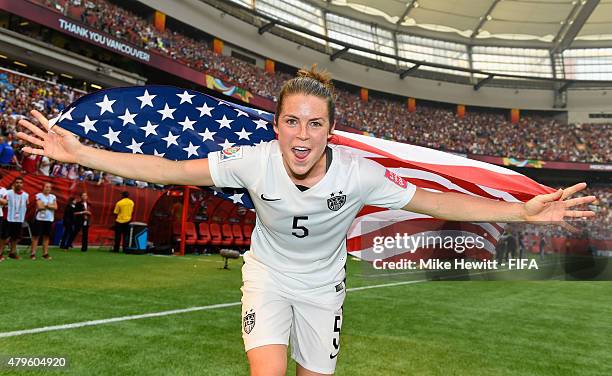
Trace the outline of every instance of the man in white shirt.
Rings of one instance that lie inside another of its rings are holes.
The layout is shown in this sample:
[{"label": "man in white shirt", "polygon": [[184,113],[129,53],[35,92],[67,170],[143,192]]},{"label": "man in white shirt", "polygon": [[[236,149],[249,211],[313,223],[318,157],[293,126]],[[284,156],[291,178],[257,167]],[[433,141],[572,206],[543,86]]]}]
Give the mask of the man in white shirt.
[{"label": "man in white shirt", "polygon": [[55,195],[51,193],[52,185],[48,182],[44,184],[43,191],[36,194],[36,213],[32,228],[32,245],[30,258],[35,261],[36,257],[36,251],[40,237],[42,237],[43,251],[42,257],[48,260],[52,260],[48,252],[48,251],[52,225],[54,218],[54,213],[57,208],[57,200]]},{"label": "man in white shirt", "polygon": [[50,174],[51,164],[52,164],[49,158],[45,156],[43,156],[40,161],[39,163],[38,170],[39,173],[45,176],[49,176]]},{"label": "man in white shirt", "polygon": [[4,247],[10,238],[10,250],[8,256],[17,260],[21,258],[17,253],[16,246],[21,237],[22,228],[26,213],[29,197],[28,193],[22,191],[23,185],[23,177],[17,177],[13,184],[13,189],[7,191],[6,197],[8,209],[7,213],[7,217],[5,221],[0,239],[0,261],[4,260],[3,251],[4,251]]}]

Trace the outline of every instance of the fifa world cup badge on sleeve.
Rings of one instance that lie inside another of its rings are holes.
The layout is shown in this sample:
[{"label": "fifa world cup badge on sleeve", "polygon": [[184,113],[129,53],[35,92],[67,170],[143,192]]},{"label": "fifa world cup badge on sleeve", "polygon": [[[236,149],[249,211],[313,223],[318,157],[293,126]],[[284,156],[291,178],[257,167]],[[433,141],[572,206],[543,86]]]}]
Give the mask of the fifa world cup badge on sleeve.
[{"label": "fifa world cup badge on sleeve", "polygon": [[239,146],[234,146],[229,148],[221,150],[219,153],[220,157],[219,158],[219,162],[224,162],[229,160],[238,159],[242,158],[243,154],[242,152],[242,148]]},{"label": "fifa world cup badge on sleeve", "polygon": [[385,177],[399,186],[403,188],[407,188],[407,184],[405,180],[398,175],[394,173],[389,170],[386,170],[385,175]]}]

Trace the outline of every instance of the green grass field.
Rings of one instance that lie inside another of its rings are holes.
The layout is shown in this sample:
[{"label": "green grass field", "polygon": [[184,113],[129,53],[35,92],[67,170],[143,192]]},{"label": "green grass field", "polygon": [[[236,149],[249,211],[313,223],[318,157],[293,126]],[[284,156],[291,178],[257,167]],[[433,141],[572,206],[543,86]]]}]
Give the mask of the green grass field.
[{"label": "green grass field", "polygon": [[[49,371],[45,374],[96,375],[246,375],[248,369],[240,332],[240,305],[61,330],[7,337],[1,334],[20,330],[218,304],[240,302],[240,260],[230,262],[231,270],[222,270],[220,256],[155,257],[114,254],[94,249],[85,254],[75,251],[68,253],[53,249],[53,261],[23,259],[0,262],[0,356],[61,356],[69,358],[69,368],[65,372]],[[546,281],[444,281],[413,283],[350,291],[346,300],[337,375],[612,375],[612,282],[574,282],[550,280]],[[419,278],[416,274],[380,278],[364,275],[363,263],[350,260],[348,264],[348,287],[368,286]],[[0,368],[1,374],[42,374],[42,371],[10,371]],[[290,362],[288,374],[294,374],[295,364]]]}]

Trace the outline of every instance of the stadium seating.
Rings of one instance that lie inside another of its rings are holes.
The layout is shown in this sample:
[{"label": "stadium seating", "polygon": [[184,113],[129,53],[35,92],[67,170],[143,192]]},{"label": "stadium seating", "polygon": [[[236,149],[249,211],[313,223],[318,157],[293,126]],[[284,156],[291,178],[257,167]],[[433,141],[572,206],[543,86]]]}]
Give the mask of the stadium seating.
[{"label": "stadium seating", "polygon": [[228,224],[223,224],[222,227],[222,238],[223,238],[222,242],[222,246],[227,247],[231,246],[234,242],[234,237],[233,235],[231,226]]},{"label": "stadium seating", "polygon": [[223,237],[221,232],[221,228],[218,223],[211,223],[210,225],[211,241],[211,245],[216,246],[221,246],[223,243]]},{"label": "stadium seating", "polygon": [[207,222],[200,222],[198,226],[199,230],[199,236],[197,244],[200,245],[206,245],[210,243],[212,238],[211,235],[209,225]]},{"label": "stadium seating", "polygon": [[246,224],[244,225],[243,226],[243,232],[245,240],[245,241],[247,244],[247,246],[250,246],[251,242],[251,238],[254,227],[254,226],[250,224]]},{"label": "stadium seating", "polygon": [[245,247],[247,244],[243,235],[242,228],[241,226],[237,224],[233,224],[232,227],[232,232],[234,239],[234,245],[238,247]]}]

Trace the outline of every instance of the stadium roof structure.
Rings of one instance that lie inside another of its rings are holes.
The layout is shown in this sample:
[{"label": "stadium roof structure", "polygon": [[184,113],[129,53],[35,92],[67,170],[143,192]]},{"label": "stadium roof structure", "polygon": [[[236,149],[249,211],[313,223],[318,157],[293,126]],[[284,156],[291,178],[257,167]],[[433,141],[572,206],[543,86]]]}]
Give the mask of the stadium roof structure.
[{"label": "stadium roof structure", "polygon": [[[257,26],[259,34],[269,32],[324,53],[333,61],[339,58],[397,73],[401,80],[409,76],[468,84],[477,90],[486,85],[501,86],[513,88],[537,88],[554,90],[557,106],[564,106],[567,88],[612,88],[612,4],[612,0],[199,0],[206,2]],[[239,8],[248,13],[247,17],[240,16]]]},{"label": "stadium roof structure", "polygon": [[561,51],[569,47],[612,47],[612,0],[382,0],[307,0],[313,5],[348,16],[378,23],[384,26],[422,36],[467,44],[546,48],[556,51]]}]

